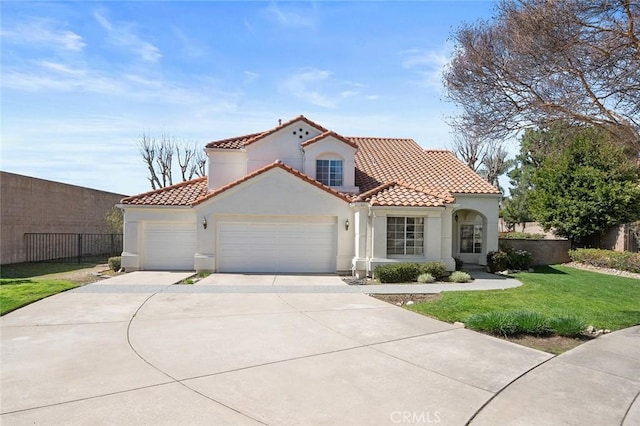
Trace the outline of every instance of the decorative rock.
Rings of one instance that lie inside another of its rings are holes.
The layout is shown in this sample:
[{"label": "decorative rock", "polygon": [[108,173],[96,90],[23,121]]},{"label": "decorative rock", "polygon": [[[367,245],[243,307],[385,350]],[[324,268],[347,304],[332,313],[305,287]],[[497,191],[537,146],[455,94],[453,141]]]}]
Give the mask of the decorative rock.
[{"label": "decorative rock", "polygon": [[406,304],[408,306],[412,305],[415,303],[412,301],[407,301]]},{"label": "decorative rock", "polygon": [[586,328],[586,332],[591,334],[592,333],[593,333],[595,329],[593,326],[589,326]]},{"label": "decorative rock", "polygon": [[607,329],[606,329],[602,331],[604,332],[602,333],[606,334],[611,333],[611,330]]},{"label": "decorative rock", "polygon": [[404,304],[401,302],[397,302],[396,304],[397,306],[401,306]]},{"label": "decorative rock", "polygon": [[463,322],[459,322],[458,321],[454,322],[453,326],[459,328],[465,328],[465,324]]}]

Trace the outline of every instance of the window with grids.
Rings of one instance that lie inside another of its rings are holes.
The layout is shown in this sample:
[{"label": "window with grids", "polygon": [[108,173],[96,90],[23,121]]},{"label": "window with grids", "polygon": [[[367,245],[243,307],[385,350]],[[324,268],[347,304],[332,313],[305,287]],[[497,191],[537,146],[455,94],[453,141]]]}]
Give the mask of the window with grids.
[{"label": "window with grids", "polygon": [[482,252],[482,225],[460,225],[460,253],[470,253],[477,254]]},{"label": "window with grids", "polygon": [[387,217],[387,255],[422,255],[424,243],[424,218],[420,217]]},{"label": "window with grids", "polygon": [[316,160],[316,179],[323,184],[330,186],[343,186],[343,160]]}]

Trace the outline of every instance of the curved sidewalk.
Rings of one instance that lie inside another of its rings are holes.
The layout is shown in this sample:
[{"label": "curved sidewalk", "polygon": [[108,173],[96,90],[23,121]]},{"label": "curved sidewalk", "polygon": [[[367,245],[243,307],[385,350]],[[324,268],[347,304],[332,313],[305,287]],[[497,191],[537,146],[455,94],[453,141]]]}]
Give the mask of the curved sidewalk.
[{"label": "curved sidewalk", "polygon": [[620,425],[625,426],[640,425],[640,325],[602,336],[540,364],[505,388],[486,404],[472,421],[470,425],[558,425]]}]

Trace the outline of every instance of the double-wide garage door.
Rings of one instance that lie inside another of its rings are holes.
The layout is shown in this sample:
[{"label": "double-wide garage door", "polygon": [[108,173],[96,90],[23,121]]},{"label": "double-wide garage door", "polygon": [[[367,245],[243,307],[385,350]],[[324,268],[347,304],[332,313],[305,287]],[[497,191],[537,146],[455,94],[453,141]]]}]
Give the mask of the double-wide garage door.
[{"label": "double-wide garage door", "polygon": [[336,225],[334,220],[329,221],[309,221],[289,223],[285,221],[239,222],[221,222],[218,226],[218,272],[315,273],[336,273]]},{"label": "double-wide garage door", "polygon": [[143,246],[143,269],[148,270],[194,270],[194,255],[196,246],[195,227],[194,223],[182,223],[161,222],[157,223],[144,223]]}]

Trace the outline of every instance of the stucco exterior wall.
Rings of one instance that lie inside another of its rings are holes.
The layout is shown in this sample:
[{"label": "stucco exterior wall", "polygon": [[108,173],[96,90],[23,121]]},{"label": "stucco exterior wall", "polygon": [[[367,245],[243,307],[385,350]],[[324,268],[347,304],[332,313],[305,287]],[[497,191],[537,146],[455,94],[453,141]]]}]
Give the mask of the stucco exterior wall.
[{"label": "stucco exterior wall", "polygon": [[534,258],[534,265],[549,265],[570,262],[568,252],[571,248],[569,240],[551,240],[547,239],[539,240],[527,240],[505,239],[500,239],[500,243],[509,246],[516,250],[524,250],[532,254]]},{"label": "stucco exterior wall", "polygon": [[103,233],[107,231],[104,219],[105,214],[126,195],[112,193],[0,171],[0,223],[1,251],[0,264],[20,263],[26,260],[24,241],[24,233]]},{"label": "stucco exterior wall", "polygon": [[[198,226],[196,254],[196,270],[215,270],[216,260],[216,237],[217,222],[229,216],[275,216],[289,216],[293,219],[307,216],[322,217],[334,217],[337,225],[337,248],[336,263],[338,272],[351,270],[351,262],[355,248],[355,237],[353,212],[348,203],[296,177],[281,169],[276,168],[240,185],[201,205],[196,207],[196,220],[199,224],[205,217],[209,226],[204,230]],[[346,219],[351,223],[349,230],[344,229]]]}]

